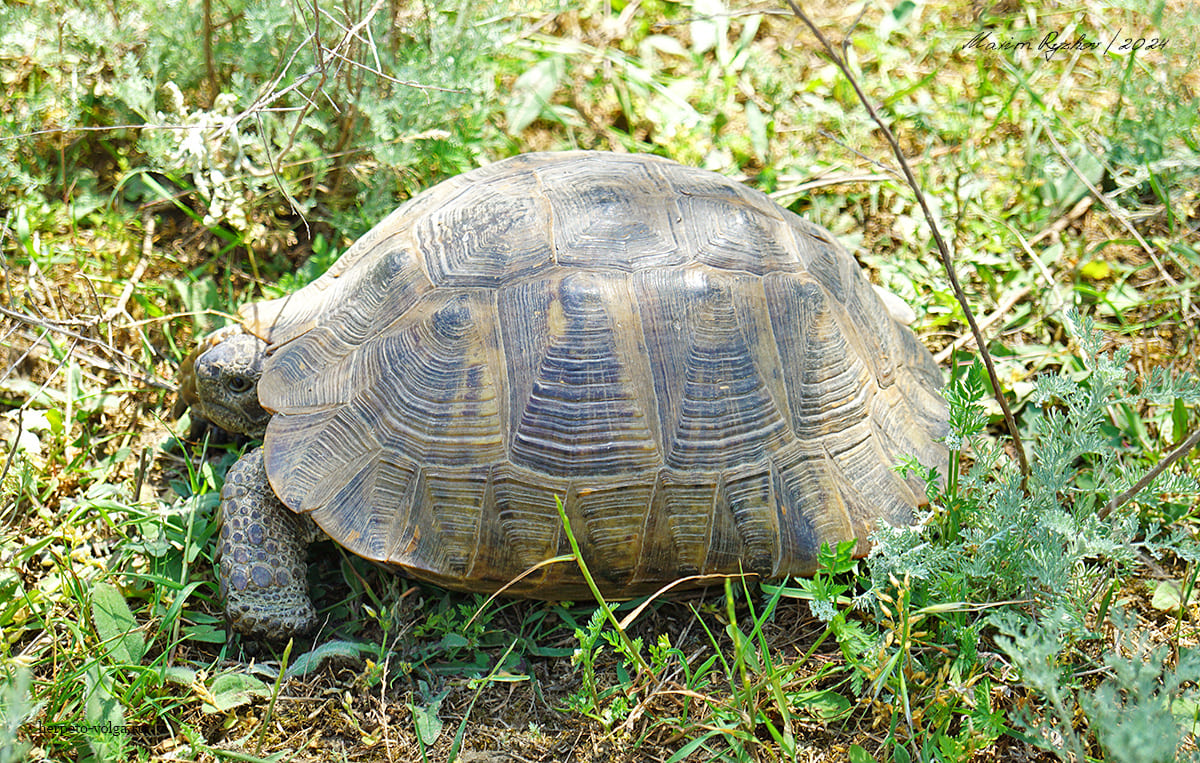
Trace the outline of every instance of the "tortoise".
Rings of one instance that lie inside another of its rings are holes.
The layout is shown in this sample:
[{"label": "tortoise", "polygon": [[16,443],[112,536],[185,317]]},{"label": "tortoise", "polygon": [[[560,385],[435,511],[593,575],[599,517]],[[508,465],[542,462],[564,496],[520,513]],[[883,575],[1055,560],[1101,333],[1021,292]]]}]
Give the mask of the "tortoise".
[{"label": "tortoise", "polygon": [[324,275],[288,297],[242,307],[239,325],[207,340],[182,367],[182,400],[218,427],[264,439],[229,471],[221,496],[219,578],[229,624],[250,637],[281,638],[310,631],[318,620],[306,590],[304,544],[323,533],[356,555],[446,588],[568,601],[590,596],[576,564],[536,565],[570,550],[556,503],[560,499],[584,558],[605,597],[626,598],[650,593],[677,579],[741,573],[771,580],[814,573],[821,544],[855,539],[861,556],[876,522],[909,523],[924,499],[923,482],[892,468],[907,454],[945,474],[947,414],[935,361],[910,330],[893,318],[850,254],[827,232],[773,203],[767,196],[717,174],[648,155],[570,152],[525,154],[447,180],[410,199],[355,243]]}]

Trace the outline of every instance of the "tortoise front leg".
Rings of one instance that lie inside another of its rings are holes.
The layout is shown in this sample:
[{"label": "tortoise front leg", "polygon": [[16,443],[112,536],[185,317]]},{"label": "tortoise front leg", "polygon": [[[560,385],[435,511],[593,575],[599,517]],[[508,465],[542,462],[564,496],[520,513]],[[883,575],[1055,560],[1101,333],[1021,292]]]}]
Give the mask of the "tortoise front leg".
[{"label": "tortoise front leg", "polygon": [[221,523],[217,553],[219,582],[228,623],[239,632],[255,638],[282,639],[311,631],[317,625],[317,615],[307,591],[306,545],[313,534],[302,524],[303,520],[285,507],[274,494],[268,481],[261,447],[246,454],[228,471],[221,497]]}]

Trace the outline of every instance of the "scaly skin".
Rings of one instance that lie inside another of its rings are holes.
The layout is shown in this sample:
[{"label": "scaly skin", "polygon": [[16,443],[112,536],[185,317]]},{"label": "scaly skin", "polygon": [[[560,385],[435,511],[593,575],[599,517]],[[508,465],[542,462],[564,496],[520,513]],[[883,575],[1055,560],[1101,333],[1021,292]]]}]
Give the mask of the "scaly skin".
[{"label": "scaly skin", "polygon": [[311,631],[317,624],[317,615],[307,592],[306,546],[316,529],[311,521],[295,515],[282,504],[271,490],[267,477],[261,447],[243,456],[228,472],[221,498],[221,523],[217,553],[221,596],[224,600],[227,621],[236,631],[255,638],[278,639]]},{"label": "scaly skin", "polygon": [[[312,521],[292,514],[275,496],[267,478],[261,448],[247,453],[229,470],[221,498],[221,523],[217,553],[220,592],[225,604],[227,622],[236,631],[255,638],[280,639],[310,631],[317,625],[316,613],[307,592],[306,545],[320,535]],[[257,390],[266,343],[236,327],[213,334],[181,367],[181,402],[191,406],[193,413],[230,432],[261,438],[271,416],[258,405]]]},{"label": "scaly skin", "polygon": [[257,387],[267,344],[258,338],[234,327],[214,333],[184,361],[180,370],[180,403],[177,407],[189,406],[193,413],[231,433],[261,438],[271,417],[258,402]]}]

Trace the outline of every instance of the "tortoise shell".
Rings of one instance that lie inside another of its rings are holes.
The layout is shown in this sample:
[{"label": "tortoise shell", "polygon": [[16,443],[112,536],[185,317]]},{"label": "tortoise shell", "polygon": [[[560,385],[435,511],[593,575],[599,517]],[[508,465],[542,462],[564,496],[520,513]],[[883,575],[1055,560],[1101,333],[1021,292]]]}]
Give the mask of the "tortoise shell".
[{"label": "tortoise shell", "polygon": [[[242,308],[245,326],[271,345],[259,386],[259,401],[273,415],[264,440],[265,462],[273,490],[292,511],[310,516],[329,536],[356,554],[444,587],[494,591],[538,563],[570,550],[555,502],[560,498],[588,565],[605,594],[614,597],[641,595],[683,576],[746,572],[769,578],[813,573],[821,543],[858,538],[860,554],[875,522],[907,523],[924,499],[921,481],[902,478],[893,468],[906,454],[945,471],[945,405],[938,393],[940,370],[913,334],[891,317],[855,262],[828,232],[775,205],[767,196],[718,175],[652,156],[577,152],[524,155],[455,177],[410,200],[355,243],[325,275],[289,297]],[[574,563],[538,568],[507,591],[540,598],[576,598],[587,591]]]}]

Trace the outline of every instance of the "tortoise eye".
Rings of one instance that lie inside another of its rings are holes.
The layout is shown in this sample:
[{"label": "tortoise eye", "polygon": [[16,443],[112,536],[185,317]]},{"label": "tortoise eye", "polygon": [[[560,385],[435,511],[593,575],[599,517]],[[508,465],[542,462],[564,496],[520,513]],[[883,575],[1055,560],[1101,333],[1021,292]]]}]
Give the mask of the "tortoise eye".
[{"label": "tortoise eye", "polygon": [[240,375],[230,376],[226,384],[228,390],[235,394],[242,394],[249,391],[254,385],[253,380],[246,376]]}]

